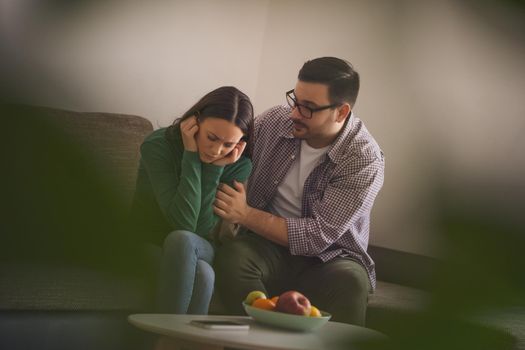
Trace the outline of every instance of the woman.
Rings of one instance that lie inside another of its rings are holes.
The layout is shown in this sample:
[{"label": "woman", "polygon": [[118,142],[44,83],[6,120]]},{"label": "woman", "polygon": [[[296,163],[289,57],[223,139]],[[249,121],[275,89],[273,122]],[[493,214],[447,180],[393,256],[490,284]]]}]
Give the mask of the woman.
[{"label": "woman", "polygon": [[211,266],[214,255],[214,244],[211,233],[220,225],[219,219],[213,212],[213,204],[218,183],[246,182],[251,170],[248,145],[253,125],[253,108],[248,96],[233,87],[221,87],[204,96],[170,127],[157,130],[147,137],[141,147],[141,157],[133,208],[133,218],[139,229],[150,234],[153,242],[163,246],[158,289],[158,306],[161,312],[184,314],[207,314],[209,303],[213,292],[214,272]]}]

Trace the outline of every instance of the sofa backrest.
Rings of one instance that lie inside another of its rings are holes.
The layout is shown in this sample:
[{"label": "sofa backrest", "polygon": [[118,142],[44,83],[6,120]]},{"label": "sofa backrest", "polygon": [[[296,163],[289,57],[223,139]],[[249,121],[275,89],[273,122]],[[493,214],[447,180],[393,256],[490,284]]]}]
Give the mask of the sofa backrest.
[{"label": "sofa backrest", "polygon": [[433,257],[407,252],[401,251],[373,245],[368,245],[368,254],[374,259],[377,279],[383,281],[427,290],[432,288],[436,270],[442,262],[438,259]]},{"label": "sofa backrest", "polygon": [[0,153],[4,166],[0,174],[0,231],[3,239],[0,245],[0,257],[10,261],[36,261],[77,263],[92,266],[108,266],[128,268],[143,240],[128,229],[129,207],[134,190],[139,158],[139,148],[145,136],[153,130],[151,123],[142,117],[107,113],[82,113],[42,107],[1,105],[4,136],[0,140]]},{"label": "sofa backrest", "polygon": [[142,117],[133,115],[108,113],[79,112],[45,107],[24,107],[52,121],[70,138],[72,142],[77,143],[93,155],[95,163],[99,168],[103,175],[111,179],[117,188],[115,190],[121,194],[126,203],[130,204],[134,190],[140,154],[140,146],[146,136],[154,130],[150,121]]}]

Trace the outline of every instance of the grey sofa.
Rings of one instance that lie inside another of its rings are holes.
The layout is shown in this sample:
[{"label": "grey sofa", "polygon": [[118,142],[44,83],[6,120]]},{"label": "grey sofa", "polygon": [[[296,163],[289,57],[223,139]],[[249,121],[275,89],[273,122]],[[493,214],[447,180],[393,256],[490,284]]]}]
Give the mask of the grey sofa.
[{"label": "grey sofa", "polygon": [[145,136],[153,130],[151,123],[142,117],[104,113],[80,113],[48,108],[20,106],[3,106],[1,111],[5,134],[1,142],[2,158],[5,162],[0,179],[2,202],[0,225],[2,236],[0,267],[0,349],[142,349],[150,343],[148,337],[127,324],[126,318],[129,313],[152,311],[152,282],[143,265],[145,259],[140,248],[140,238],[132,236],[125,226],[125,219],[133,191],[138,162],[139,147]]},{"label": "grey sofa", "polygon": [[[0,349],[141,349],[150,347],[153,340],[151,336],[133,328],[125,321],[128,313],[153,312],[154,276],[142,249],[143,237],[137,237],[123,224],[132,196],[139,156],[139,147],[145,136],[153,130],[151,123],[142,117],[107,113],[83,113],[40,107],[10,106],[2,110],[5,129],[11,132],[1,140],[2,158],[7,166],[0,179],[3,200],[0,224],[2,235],[0,270]],[[378,283],[376,293],[370,296],[366,326],[394,335],[398,332],[399,322],[417,320],[431,300],[431,288],[438,262],[427,257],[372,246],[368,249],[376,264]],[[521,323],[506,318],[502,321],[492,317],[486,324],[509,328],[509,334],[515,333]],[[219,299],[214,295],[210,313],[220,314],[224,312]]]}]

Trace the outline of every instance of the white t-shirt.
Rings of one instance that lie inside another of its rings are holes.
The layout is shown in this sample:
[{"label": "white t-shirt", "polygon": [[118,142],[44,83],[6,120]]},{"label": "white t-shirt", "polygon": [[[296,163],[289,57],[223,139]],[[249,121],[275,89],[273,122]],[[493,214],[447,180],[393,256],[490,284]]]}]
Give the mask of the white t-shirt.
[{"label": "white t-shirt", "polygon": [[281,217],[288,218],[297,218],[301,217],[302,207],[303,189],[305,181],[311,172],[318,164],[320,159],[328,150],[330,146],[318,149],[310,147],[304,140],[301,143],[300,154],[291,167],[283,181],[278,187],[276,195],[272,201],[269,208],[272,213]]}]

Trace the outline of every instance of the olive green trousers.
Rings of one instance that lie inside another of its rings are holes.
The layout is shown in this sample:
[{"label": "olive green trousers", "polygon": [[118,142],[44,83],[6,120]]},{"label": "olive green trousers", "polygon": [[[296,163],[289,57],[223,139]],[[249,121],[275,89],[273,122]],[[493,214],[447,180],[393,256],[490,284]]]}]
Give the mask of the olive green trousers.
[{"label": "olive green trousers", "polygon": [[253,233],[239,234],[235,239],[224,244],[217,249],[214,263],[216,274],[216,291],[230,313],[238,315],[245,315],[241,303],[250,291],[258,290],[263,292],[269,297],[277,296],[288,290],[296,290],[304,294],[311,302],[316,307],[333,315],[331,320],[341,322],[364,326],[368,296],[371,288],[367,272],[361,264],[348,258],[339,257],[324,263],[319,258],[291,255],[288,248],[276,244]]}]

